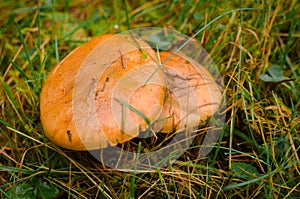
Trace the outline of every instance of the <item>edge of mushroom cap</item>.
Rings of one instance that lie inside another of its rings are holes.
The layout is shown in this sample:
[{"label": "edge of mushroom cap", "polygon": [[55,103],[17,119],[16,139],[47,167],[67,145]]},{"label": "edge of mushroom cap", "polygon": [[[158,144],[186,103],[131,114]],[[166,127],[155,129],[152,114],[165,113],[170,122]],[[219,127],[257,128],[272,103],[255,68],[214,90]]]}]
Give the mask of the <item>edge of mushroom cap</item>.
[{"label": "edge of mushroom cap", "polygon": [[[222,99],[222,95],[221,90],[219,86],[215,81],[211,74],[205,67],[201,65],[191,58],[179,53],[173,56],[164,66],[166,70],[171,69],[175,70],[182,78],[186,78],[188,83],[194,79],[192,78],[188,81],[188,77],[183,75],[185,73],[187,74],[190,72],[187,72],[191,70],[186,70],[184,72],[182,68],[191,67],[198,71],[199,75],[202,78],[200,82],[206,85],[201,85],[197,88],[193,87],[196,89],[195,92],[199,101],[198,102],[200,106],[199,109],[201,115],[199,121],[194,121],[196,118],[191,117],[191,121],[188,122],[192,124],[191,126],[196,126],[198,125],[216,112],[221,104]],[[183,128],[186,128],[182,124],[182,116],[179,115],[182,114],[180,104],[178,101],[179,95],[176,100],[172,98],[176,97],[172,91],[170,96],[166,96],[166,102],[170,103],[170,105],[164,105],[162,116],[165,117],[173,117],[167,120],[161,132],[164,133],[170,133],[172,128],[173,132]],[[161,52],[160,55],[162,61],[164,61],[173,54],[170,52]],[[173,113],[173,115],[168,115],[168,113]],[[193,77],[194,74],[189,74]],[[171,102],[173,105],[172,107]]]},{"label": "edge of mushroom cap", "polygon": [[114,35],[111,34],[104,34],[106,35],[101,35],[93,39],[87,43],[75,49],[51,70],[43,86],[40,96],[40,110],[41,116],[40,116],[45,135],[54,143],[64,148],[75,150],[86,150],[86,146],[78,136],[72,115],[72,101],[73,85],[75,80],[75,76],[80,67],[82,62],[90,52],[94,48],[103,41]]}]

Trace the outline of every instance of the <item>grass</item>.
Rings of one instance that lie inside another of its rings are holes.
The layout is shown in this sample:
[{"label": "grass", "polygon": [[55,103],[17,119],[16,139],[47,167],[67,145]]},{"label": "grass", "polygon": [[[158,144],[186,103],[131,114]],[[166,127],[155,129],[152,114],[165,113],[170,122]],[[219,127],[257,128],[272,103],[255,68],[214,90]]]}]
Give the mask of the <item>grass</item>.
[{"label": "grass", "polygon": [[[1,14],[0,29],[0,82],[1,86],[0,103],[0,198],[67,198],[297,198],[300,194],[300,161],[299,157],[300,137],[300,51],[299,47],[300,37],[300,5],[298,0],[284,1],[224,1],[220,0],[208,1],[201,0],[175,1],[124,1],[118,0],[113,2],[83,1],[9,1],[3,0],[0,5]],[[121,32],[129,28],[147,27],[147,26],[172,28],[190,36],[201,30],[196,37],[210,54],[218,67],[224,81],[227,101],[226,120],[219,142],[205,159],[195,159],[192,147],[175,163],[151,173],[130,173],[113,170],[99,163],[87,152],[75,152],[57,147],[44,136],[39,117],[39,94],[47,75],[53,67],[77,46],[100,34]],[[270,68],[276,64],[281,69],[274,71],[283,75],[283,81],[273,78]],[[267,74],[269,79],[261,78]]]}]

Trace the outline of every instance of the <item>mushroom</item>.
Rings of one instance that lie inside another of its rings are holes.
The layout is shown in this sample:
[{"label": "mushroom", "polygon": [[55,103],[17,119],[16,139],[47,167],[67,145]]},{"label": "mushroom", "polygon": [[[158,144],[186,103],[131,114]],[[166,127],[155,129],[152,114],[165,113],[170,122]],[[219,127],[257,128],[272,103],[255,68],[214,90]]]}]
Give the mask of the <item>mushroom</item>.
[{"label": "mushroom", "polygon": [[[162,72],[156,72],[158,67],[155,53],[146,43],[131,35],[120,34],[118,35],[103,35],[96,38],[84,45],[74,50],[53,69],[48,76],[46,81],[43,86],[40,98],[40,104],[41,120],[46,136],[56,144],[67,149],[78,150],[86,150],[104,148],[110,145],[113,146],[119,143],[123,143],[137,136],[140,128],[145,129],[148,124],[137,118],[137,112],[127,108],[132,107],[142,108],[139,99],[143,99],[143,106],[147,107],[138,111],[143,115],[151,122],[157,119],[162,109],[163,98],[165,91],[163,76]],[[146,78],[155,73],[153,76],[146,84]]]},{"label": "mushroom", "polygon": [[205,120],[217,111],[221,103],[222,95],[220,87],[206,68],[188,57],[181,54],[177,54],[175,55],[170,52],[161,52],[159,55],[162,62],[167,61],[164,65],[165,77],[167,79],[167,83],[166,87],[168,88],[163,106],[163,110],[161,114],[160,119],[164,124],[161,132],[167,133],[183,129],[187,129],[198,126]]},{"label": "mushroom", "polygon": [[135,35],[124,34],[112,35],[107,34],[97,37],[86,44],[74,50],[51,71],[43,87],[40,97],[40,104],[41,120],[46,136],[56,144],[67,149],[78,150],[88,150],[104,148],[126,142],[139,135],[140,132],[154,126],[154,130],[166,133],[198,126],[200,122],[215,113],[221,102],[221,90],[207,69],[192,59],[182,54],[173,54],[169,52],[159,52],[160,61],[167,62],[162,66],[158,65],[157,53],[144,41]]}]

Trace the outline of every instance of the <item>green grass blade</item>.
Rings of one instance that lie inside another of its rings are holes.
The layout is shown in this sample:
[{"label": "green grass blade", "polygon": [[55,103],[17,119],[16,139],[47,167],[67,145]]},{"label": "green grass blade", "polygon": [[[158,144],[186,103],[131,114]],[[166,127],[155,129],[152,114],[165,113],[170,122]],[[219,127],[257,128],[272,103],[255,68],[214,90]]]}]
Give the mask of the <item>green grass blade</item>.
[{"label": "green grass blade", "polygon": [[21,28],[18,23],[18,22],[16,23],[20,39],[24,50],[27,61],[29,65],[30,70],[32,75],[35,87],[34,88],[34,92],[36,93],[38,92],[37,88],[38,82],[38,80],[35,73],[35,69],[34,69],[32,61],[25,42],[24,39],[21,29]]},{"label": "green grass blade", "polygon": [[125,11],[126,21],[126,25],[128,29],[129,31],[130,29],[130,21],[129,14],[128,5],[126,0],[124,0]]},{"label": "green grass blade", "polygon": [[26,81],[32,90],[33,88],[34,90],[34,86],[27,75],[26,74],[16,63],[12,61],[13,62],[11,62],[13,66],[20,74]]},{"label": "green grass blade", "polygon": [[128,108],[134,112],[138,115],[149,125],[151,124],[150,120],[141,112],[129,104],[119,99],[115,98],[113,99],[115,100],[121,104],[122,105]]},{"label": "green grass blade", "polygon": [[254,11],[263,10],[265,9],[253,8],[238,8],[240,9],[231,10],[220,15],[214,19],[212,20],[199,30],[186,41],[175,51],[164,61],[163,65],[169,61],[173,56],[179,53],[181,49],[187,45],[187,43],[188,43],[193,40],[196,36],[206,29],[211,25],[226,15],[231,14],[235,12],[246,11]]},{"label": "green grass blade", "polygon": [[37,172],[34,170],[23,169],[10,166],[1,166],[0,164],[0,169],[1,171],[5,171],[14,172],[12,173],[18,172],[19,174],[19,172],[23,174],[33,174]]},{"label": "green grass blade", "polygon": [[135,165],[131,180],[130,185],[130,199],[134,199],[135,197],[135,193],[136,181],[136,177],[138,164],[139,158],[141,147],[141,142],[139,142],[138,147],[138,149],[136,153]]}]

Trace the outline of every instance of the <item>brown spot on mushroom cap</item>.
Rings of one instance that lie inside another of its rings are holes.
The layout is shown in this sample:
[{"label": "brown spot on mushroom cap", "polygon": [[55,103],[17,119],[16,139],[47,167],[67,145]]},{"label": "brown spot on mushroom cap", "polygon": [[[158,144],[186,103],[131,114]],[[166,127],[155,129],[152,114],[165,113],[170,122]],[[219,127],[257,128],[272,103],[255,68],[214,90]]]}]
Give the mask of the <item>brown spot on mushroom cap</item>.
[{"label": "brown spot on mushroom cap", "polygon": [[[161,131],[168,133],[174,130],[176,130],[198,126],[202,120],[205,120],[216,112],[221,104],[222,96],[221,89],[207,69],[189,57],[180,54],[176,54],[164,65],[167,81],[167,86],[170,91],[164,102],[164,106],[161,118],[168,118],[165,122],[164,126]],[[167,52],[161,52],[160,55],[162,62],[166,60],[173,53]]]}]

